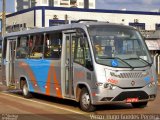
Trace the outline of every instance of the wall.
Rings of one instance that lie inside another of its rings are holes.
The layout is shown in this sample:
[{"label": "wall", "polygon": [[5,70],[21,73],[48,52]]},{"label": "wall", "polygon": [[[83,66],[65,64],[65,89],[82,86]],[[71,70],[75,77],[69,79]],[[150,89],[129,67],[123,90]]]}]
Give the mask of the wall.
[{"label": "wall", "polygon": [[[49,20],[54,18],[54,15],[57,15],[57,18],[60,20],[65,20],[65,15],[67,15],[69,20],[89,19],[91,19],[108,22],[115,23],[121,23],[127,25],[129,25],[130,21],[132,24],[137,18],[139,23],[145,23],[146,29],[147,30],[155,30],[155,24],[160,23],[160,14],[147,12],[149,13],[144,13],[140,14],[141,12],[134,12],[123,11],[125,12],[120,11],[98,10],[91,9],[87,10],[83,9],[74,9],[64,8],[46,7],[35,7],[37,8],[33,8],[15,13],[12,14],[7,17],[7,25],[12,25],[16,22],[18,24],[26,23],[27,25],[27,27],[34,27],[34,25],[37,27],[42,27],[42,23],[44,23],[44,26],[47,27],[49,26]],[[34,10],[36,11],[34,17]]]},{"label": "wall", "polygon": [[6,19],[6,26],[9,26],[15,24],[21,24],[26,23],[26,26],[29,27],[33,27],[34,25],[34,11],[29,11],[31,12],[28,12],[17,15],[7,18]]},{"label": "wall", "polygon": [[35,27],[42,27],[42,10],[36,10],[36,23]]},{"label": "wall", "polygon": [[68,15],[68,19],[71,20],[88,19],[92,19],[96,20],[95,19],[100,21],[104,21],[108,22],[106,21],[113,23],[121,23],[127,25],[131,22],[133,23],[135,19],[138,19],[139,23],[145,23],[146,29],[147,30],[155,30],[155,25],[156,23],[160,23],[160,16],[152,15],[145,15],[129,14],[122,14],[110,13],[106,13],[90,12],[84,12],[70,11],[66,11],[50,10],[46,10],[45,13],[45,18],[46,18],[45,22],[45,26],[49,26],[49,19],[53,19],[53,16],[56,15],[57,15],[57,16],[60,20],[64,20],[65,17],[63,17],[67,14]]}]

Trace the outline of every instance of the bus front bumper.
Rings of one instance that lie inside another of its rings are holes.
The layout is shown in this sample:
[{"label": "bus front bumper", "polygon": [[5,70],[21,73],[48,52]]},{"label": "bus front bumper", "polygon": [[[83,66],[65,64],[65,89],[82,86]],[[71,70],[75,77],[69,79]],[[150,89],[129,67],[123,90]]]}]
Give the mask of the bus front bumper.
[{"label": "bus front bumper", "polygon": [[[130,89],[124,89],[117,87],[117,88],[113,90],[109,90],[104,88],[94,89],[92,89],[92,93],[95,93],[92,96],[92,104],[95,105],[111,104],[118,103],[124,103],[141,102],[151,101],[155,100],[157,91],[157,87],[156,86],[151,88],[147,87],[149,86],[144,86],[146,87],[135,89],[137,88],[133,89],[134,88]],[[128,99],[131,99],[131,101],[128,101]]]}]

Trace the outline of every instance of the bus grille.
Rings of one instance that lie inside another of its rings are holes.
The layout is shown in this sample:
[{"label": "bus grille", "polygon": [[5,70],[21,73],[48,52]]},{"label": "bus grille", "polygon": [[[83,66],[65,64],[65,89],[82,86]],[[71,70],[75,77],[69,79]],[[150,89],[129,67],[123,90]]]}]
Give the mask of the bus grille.
[{"label": "bus grille", "polygon": [[117,75],[116,74],[111,72],[111,74],[110,72],[111,76],[117,77],[120,78],[139,78],[144,77],[148,74],[136,73],[119,73],[121,74]]},{"label": "bus grille", "polygon": [[128,98],[139,98],[139,100],[148,99],[149,97],[147,93],[143,91],[129,91],[127,92],[123,92],[118,95],[118,96],[113,99],[113,101],[122,101],[127,99]]}]

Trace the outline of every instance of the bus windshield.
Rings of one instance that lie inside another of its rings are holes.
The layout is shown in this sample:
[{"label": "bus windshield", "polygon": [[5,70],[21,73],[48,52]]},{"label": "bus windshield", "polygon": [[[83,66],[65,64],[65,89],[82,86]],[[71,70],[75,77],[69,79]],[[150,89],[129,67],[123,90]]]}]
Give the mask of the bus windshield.
[{"label": "bus windshield", "polygon": [[124,68],[133,67],[131,68],[140,67],[144,67],[150,65],[151,65],[152,62],[147,48],[141,36],[138,31],[129,28],[117,26],[105,26],[98,25],[94,26],[90,26],[88,29],[89,34],[92,42],[94,55],[97,63],[104,65],[115,67],[120,67]]}]

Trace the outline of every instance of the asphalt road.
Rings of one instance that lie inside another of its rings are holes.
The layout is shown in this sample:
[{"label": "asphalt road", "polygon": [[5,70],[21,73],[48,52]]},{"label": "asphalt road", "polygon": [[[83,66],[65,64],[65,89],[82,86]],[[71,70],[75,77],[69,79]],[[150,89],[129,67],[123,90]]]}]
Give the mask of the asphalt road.
[{"label": "asphalt road", "polygon": [[52,120],[89,120],[93,119],[96,120],[103,119],[101,120],[108,119],[113,120],[117,118],[117,119],[121,118],[127,120],[127,118],[131,120],[141,119],[148,120],[160,120],[160,86],[159,86],[156,100],[152,102],[149,102],[148,106],[142,109],[143,108],[134,108],[129,104],[114,104],[99,106],[95,112],[90,113],[86,113],[80,110],[79,108],[79,104],[73,101],[60,99],[52,97],[42,95],[34,94],[34,98],[30,99],[24,99],[20,91],[6,91],[6,89],[1,87],[0,98],[0,120]]}]

